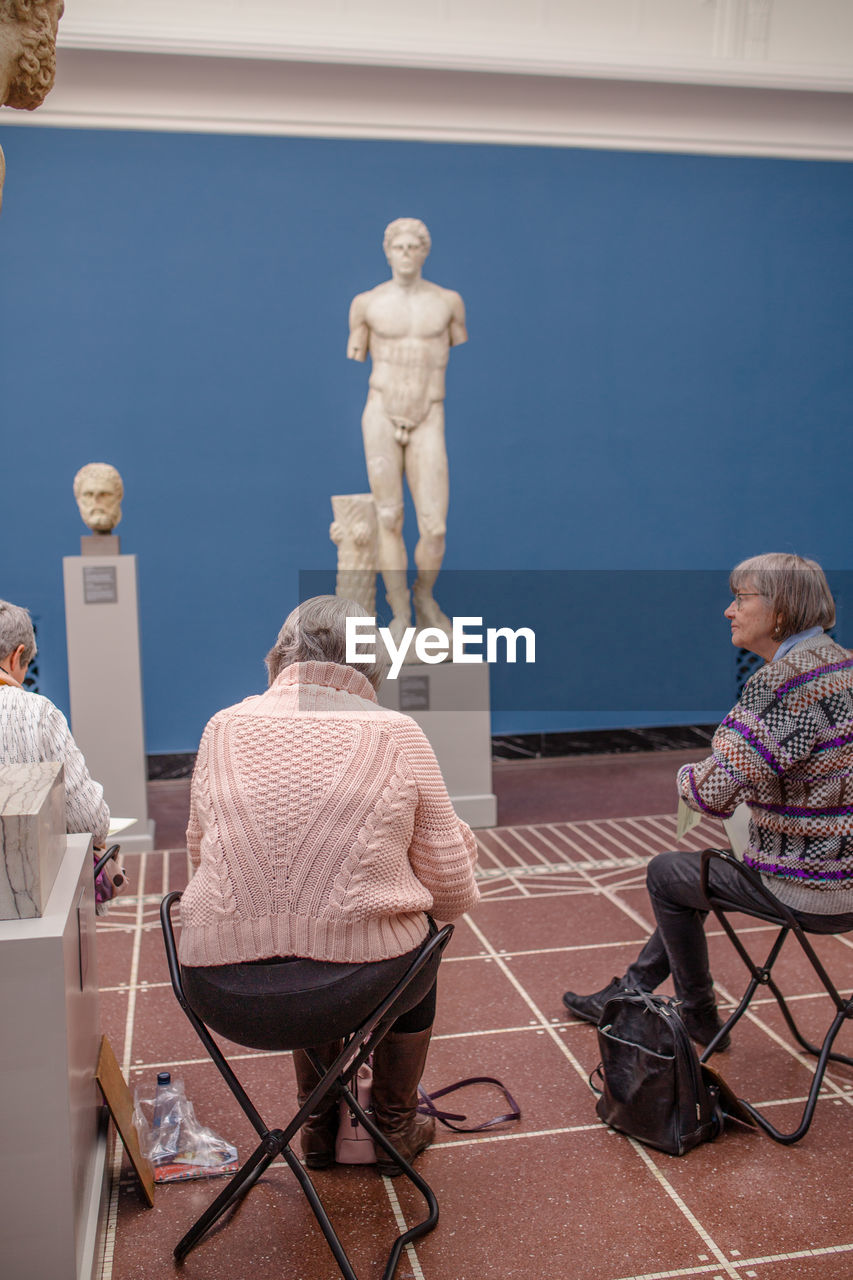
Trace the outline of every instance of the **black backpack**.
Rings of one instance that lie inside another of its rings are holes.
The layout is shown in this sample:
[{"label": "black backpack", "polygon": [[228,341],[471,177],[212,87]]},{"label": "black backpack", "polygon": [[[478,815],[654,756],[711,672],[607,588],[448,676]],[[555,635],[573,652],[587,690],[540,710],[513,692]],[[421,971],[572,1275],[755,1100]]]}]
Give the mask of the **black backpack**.
[{"label": "black backpack", "polygon": [[626,990],[606,1002],[597,1032],[602,1061],[596,1071],[603,1083],[595,1109],[604,1123],[648,1145],[673,1155],[682,1155],[700,1143],[716,1138],[725,1125],[717,1075],[700,1063],[693,1043],[672,999],[644,992]]}]

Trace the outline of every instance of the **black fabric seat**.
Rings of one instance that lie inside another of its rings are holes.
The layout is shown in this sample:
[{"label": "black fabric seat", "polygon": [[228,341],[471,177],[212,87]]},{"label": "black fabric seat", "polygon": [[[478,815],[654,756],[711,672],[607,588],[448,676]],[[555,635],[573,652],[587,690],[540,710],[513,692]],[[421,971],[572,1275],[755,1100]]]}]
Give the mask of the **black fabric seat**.
[{"label": "black fabric seat", "polygon": [[[192,1009],[208,1027],[240,1045],[265,1050],[279,1050],[311,1047],[347,1036],[373,1012],[380,995],[392,989],[405,976],[412,962],[411,952],[402,956],[369,964],[324,963],[302,958],[181,969],[184,993]],[[398,1017],[419,1002],[434,982],[441,952],[436,953],[405,989],[394,1011]]]},{"label": "black fabric seat", "polygon": [[[376,1127],[348,1087],[360,1067],[402,1013],[415,1006],[433,984],[441,955],[452,933],[452,924],[430,934],[419,949],[405,956],[368,965],[333,965],[301,959],[213,967],[207,975],[202,968],[181,970],[170,912],[181,895],[173,891],[163,899],[160,913],[171,981],[176,997],[221,1075],[261,1139],[257,1148],[174,1249],[174,1257],[181,1262],[209,1229],[248,1192],[278,1155],[285,1161],[301,1186],[345,1280],[358,1280],[307,1171],[289,1145],[307,1118],[331,1092],[345,1099],[350,1110],[425,1198],[428,1216],[394,1239],[382,1279],[392,1278],[405,1245],[431,1231],[438,1222],[439,1206],[431,1188]],[[283,1050],[306,1049],[319,1075],[319,1083],[283,1128],[268,1127],[214,1040],[209,1028],[246,1047]],[[330,1067],[323,1067],[311,1052],[312,1047],[343,1037],[346,1043]]]},{"label": "black fabric seat", "polygon": [[[845,997],[840,994],[808,938],[808,934],[840,934],[837,923],[810,915],[806,926],[767,889],[759,875],[727,851],[709,848],[702,854],[702,888],[711,909],[750,973],[750,980],[738,1005],[702,1054],[702,1062],[707,1061],[727,1034],[732,1030],[745,1012],[759,987],[767,986],[774,996],[793,1036],[804,1051],[817,1059],[812,1083],[799,1124],[790,1132],[781,1132],[755,1107],[744,1099],[738,1100],[761,1129],[777,1142],[790,1145],[800,1140],[809,1129],[824,1076],[830,1061],[853,1067],[853,1058],[832,1051],[833,1044],[845,1020],[853,1018],[853,996]],[[794,937],[833,1004],[835,1013],[820,1046],[811,1043],[801,1032],[788,1005],[772,974],[773,968],[789,935]],[[727,916],[733,908],[717,899],[709,882],[711,869],[715,861],[722,861],[744,878],[766,903],[766,908],[738,906],[737,911],[779,927],[763,965],[757,962],[752,957]]]}]

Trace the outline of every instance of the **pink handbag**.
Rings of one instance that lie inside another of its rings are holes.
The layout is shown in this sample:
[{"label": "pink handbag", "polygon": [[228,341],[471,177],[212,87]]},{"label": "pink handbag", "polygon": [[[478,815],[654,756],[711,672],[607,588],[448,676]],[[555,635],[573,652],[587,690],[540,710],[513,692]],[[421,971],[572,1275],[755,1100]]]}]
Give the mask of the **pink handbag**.
[{"label": "pink handbag", "polygon": [[[520,1120],[520,1108],[506,1087],[494,1077],[469,1077],[444,1088],[436,1090],[430,1095],[420,1085],[418,1091],[421,1101],[418,1110],[421,1114],[431,1115],[444,1126],[457,1132],[476,1133],[505,1123]],[[433,1100],[472,1084],[490,1084],[495,1086],[505,1095],[510,1111],[475,1125],[458,1124],[453,1122],[464,1122],[469,1118],[462,1114],[438,1110]],[[335,1157],[337,1163],[350,1164],[371,1164],[376,1162],[373,1142],[368,1132],[354,1117],[342,1098],[340,1105],[339,1121]],[[372,1068],[369,1061],[359,1069],[356,1080],[355,1095],[360,1105],[372,1118]]]},{"label": "pink handbag", "polygon": [[[352,1114],[342,1098],[340,1104],[338,1133],[336,1138],[335,1159],[337,1163],[362,1165],[375,1163],[376,1159],[373,1140],[365,1128]],[[373,1073],[369,1060],[359,1068],[352,1090],[362,1108],[372,1117],[372,1087]]]}]

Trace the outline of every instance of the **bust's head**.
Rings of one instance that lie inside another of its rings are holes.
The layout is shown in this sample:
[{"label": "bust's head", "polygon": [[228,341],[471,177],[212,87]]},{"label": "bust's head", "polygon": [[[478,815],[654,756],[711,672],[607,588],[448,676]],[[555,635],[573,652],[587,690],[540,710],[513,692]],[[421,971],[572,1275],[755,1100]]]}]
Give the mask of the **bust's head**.
[{"label": "bust's head", "polygon": [[74,493],[83,522],[95,533],[110,533],[121,520],[121,502],[123,495],[123,485],[120,474],[112,465],[104,463],[90,463],[80,469],[74,479]]}]

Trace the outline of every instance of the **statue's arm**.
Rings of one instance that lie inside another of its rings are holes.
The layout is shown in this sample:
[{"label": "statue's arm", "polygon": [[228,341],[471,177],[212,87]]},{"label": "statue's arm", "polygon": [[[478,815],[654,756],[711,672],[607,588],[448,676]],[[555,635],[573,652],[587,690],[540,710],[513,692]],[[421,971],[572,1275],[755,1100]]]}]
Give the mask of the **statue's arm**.
[{"label": "statue's arm", "polygon": [[450,332],[450,345],[459,345],[468,341],[464,301],[459,294],[448,290],[451,309]]},{"label": "statue's arm", "polygon": [[369,329],[367,319],[367,295],[359,294],[354,298],[350,308],[349,319],[349,338],[347,348],[347,357],[361,362],[365,361],[369,347]]}]

